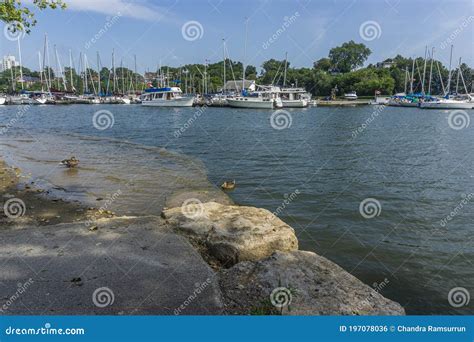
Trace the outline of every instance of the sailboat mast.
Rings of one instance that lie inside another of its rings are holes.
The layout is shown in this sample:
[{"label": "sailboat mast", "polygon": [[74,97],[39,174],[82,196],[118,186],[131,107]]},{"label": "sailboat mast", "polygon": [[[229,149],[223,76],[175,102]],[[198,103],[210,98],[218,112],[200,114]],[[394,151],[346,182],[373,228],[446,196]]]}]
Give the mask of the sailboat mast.
[{"label": "sailboat mast", "polygon": [[42,52],[38,51],[38,55],[39,71],[40,77],[41,89],[42,93],[44,91],[43,84],[43,76],[41,60],[41,53]]},{"label": "sailboat mast", "polygon": [[225,39],[223,39],[223,93],[225,93],[226,89],[226,64],[225,47]]},{"label": "sailboat mast", "polygon": [[453,45],[451,45],[450,56],[449,68],[448,79],[447,90],[447,94],[444,95],[449,95],[450,91],[451,79],[452,69],[451,71],[452,63]]},{"label": "sailboat mast", "polygon": [[406,66],[405,69],[405,75],[404,90],[405,95],[407,91],[408,73],[408,66]]},{"label": "sailboat mast", "polygon": [[286,84],[287,72],[287,57],[288,53],[286,51],[285,56],[285,64],[284,75],[283,86],[287,85]]},{"label": "sailboat mast", "polygon": [[74,91],[73,74],[72,71],[72,53],[70,48],[69,51],[69,61],[70,81],[71,91]]},{"label": "sailboat mast", "polygon": [[461,56],[459,59],[459,64],[457,72],[456,89],[455,87],[456,91],[455,89],[456,94],[458,93],[458,89],[460,76],[460,72],[461,60]]},{"label": "sailboat mast", "polygon": [[423,72],[422,89],[422,93],[425,94],[424,86],[425,82],[426,71],[427,61],[427,56],[428,48],[426,45],[425,48],[424,63]]},{"label": "sailboat mast", "polygon": [[20,38],[19,36],[17,40],[18,44],[19,61],[20,67],[20,75],[21,85],[22,91],[24,88],[23,72],[22,69],[22,59]]},{"label": "sailboat mast", "polygon": [[101,84],[100,69],[99,54],[97,50],[97,65],[98,79],[97,83],[98,87],[97,91],[97,95],[100,96],[101,88]]},{"label": "sailboat mast", "polygon": [[415,61],[415,57],[413,57],[412,66],[411,76],[410,85],[410,93],[413,94],[413,89],[414,73]]},{"label": "sailboat mast", "polygon": [[245,63],[247,51],[247,46],[248,28],[248,18],[246,18],[245,23],[245,35],[244,52],[243,65],[243,69],[242,74],[243,72],[242,83],[242,92],[244,91],[245,85],[245,71],[246,67]]},{"label": "sailboat mast", "polygon": [[431,94],[431,89],[432,73],[434,57],[434,51],[435,51],[434,47],[432,47],[431,58],[430,73],[429,77],[428,90],[428,94]]}]

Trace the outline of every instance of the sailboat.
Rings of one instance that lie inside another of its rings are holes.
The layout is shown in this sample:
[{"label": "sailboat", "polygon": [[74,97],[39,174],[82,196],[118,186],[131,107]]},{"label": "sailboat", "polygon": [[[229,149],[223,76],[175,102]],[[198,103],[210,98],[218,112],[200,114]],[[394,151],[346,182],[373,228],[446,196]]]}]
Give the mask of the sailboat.
[{"label": "sailboat", "polygon": [[[468,93],[467,89],[461,69],[461,58],[459,59],[459,63],[457,73],[458,81],[456,87],[456,96],[450,96],[451,87],[451,83],[452,73],[451,69],[453,49],[453,45],[451,45],[448,82],[444,97],[440,98],[432,97],[427,101],[422,102],[419,104],[420,108],[427,109],[470,109],[474,108],[474,98]],[[458,85],[459,81],[459,77],[461,78],[466,92],[466,99],[462,99],[457,93]]]},{"label": "sailboat", "polygon": [[241,95],[231,99],[227,99],[229,106],[237,108],[273,109],[283,107],[282,101],[280,95],[281,90],[279,87],[271,86],[262,86],[264,85],[257,86],[254,82],[246,91],[245,86],[245,75],[246,67],[245,62],[247,46],[248,26],[248,18],[245,23],[245,32],[244,57]]},{"label": "sailboat", "polygon": [[287,71],[287,65],[288,57],[287,59],[287,52],[285,55],[285,64],[283,81],[283,85],[280,92],[281,101],[283,107],[288,108],[303,108],[308,106],[311,101],[311,95],[303,88],[293,87],[293,85],[288,88],[286,87]]}]

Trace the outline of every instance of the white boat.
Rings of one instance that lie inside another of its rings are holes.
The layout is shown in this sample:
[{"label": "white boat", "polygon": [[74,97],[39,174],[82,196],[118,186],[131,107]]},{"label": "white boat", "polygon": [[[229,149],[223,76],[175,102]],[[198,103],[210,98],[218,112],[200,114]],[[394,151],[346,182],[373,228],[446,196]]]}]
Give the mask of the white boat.
[{"label": "white boat", "polygon": [[273,86],[255,86],[262,90],[252,91],[248,93],[244,91],[242,96],[237,96],[231,99],[232,98],[227,99],[229,106],[237,108],[244,108],[267,109],[282,108],[283,106],[282,101],[280,97],[280,88]]},{"label": "white boat", "polygon": [[358,98],[358,97],[355,91],[351,91],[351,92],[344,94],[344,98],[347,100],[357,100]]},{"label": "white boat", "polygon": [[0,96],[0,105],[4,105],[6,101],[6,97],[2,96]]},{"label": "white boat", "polygon": [[390,97],[388,96],[375,96],[374,100],[372,100],[368,103],[371,105],[388,105],[390,100]]},{"label": "white boat", "polygon": [[301,88],[282,88],[280,94],[282,104],[284,108],[300,108],[307,107],[311,101],[311,97],[309,93],[305,89]]},{"label": "white boat", "polygon": [[34,100],[36,104],[40,104],[41,105],[46,104],[47,100],[48,100],[47,98],[42,96],[43,97],[40,97],[34,98]]},{"label": "white boat", "polygon": [[236,98],[234,97],[236,96],[232,94],[218,93],[214,94],[206,101],[208,106],[219,107],[229,106],[228,105],[228,99]]},{"label": "white boat", "polygon": [[474,108],[474,103],[472,102],[460,100],[452,99],[437,99],[439,100],[424,102],[420,103],[420,108],[425,109],[470,109]]},{"label": "white boat", "polygon": [[122,97],[121,100],[123,104],[127,104],[127,105],[131,103],[131,99],[126,97]]},{"label": "white boat", "polygon": [[146,89],[144,93],[140,97],[142,106],[170,107],[189,107],[193,106],[194,98],[189,96],[184,96],[180,88],[178,87],[166,87],[162,88],[152,88]]}]

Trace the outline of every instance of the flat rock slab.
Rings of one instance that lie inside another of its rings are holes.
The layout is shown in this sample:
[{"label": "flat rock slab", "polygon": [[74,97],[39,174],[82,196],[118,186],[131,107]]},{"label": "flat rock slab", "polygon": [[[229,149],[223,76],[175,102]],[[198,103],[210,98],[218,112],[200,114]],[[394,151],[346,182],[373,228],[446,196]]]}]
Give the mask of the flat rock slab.
[{"label": "flat rock slab", "polygon": [[229,269],[220,271],[220,284],[226,306],[230,312],[241,314],[272,314],[295,315],[404,315],[405,311],[399,304],[384,297],[334,263],[312,252],[296,251],[287,253],[278,252],[263,260],[256,262],[242,262]]},{"label": "flat rock slab", "polygon": [[221,294],[214,273],[186,239],[165,228],[161,219],[154,217],[138,218],[120,218],[97,221],[97,229],[91,230],[82,222],[41,227],[27,226],[21,229],[3,229],[0,235],[0,314],[33,315],[122,314],[126,315],[135,314],[171,315],[176,314],[220,314],[222,310]]},{"label": "flat rock slab", "polygon": [[192,199],[186,202],[180,207],[164,210],[162,215],[172,229],[182,232],[194,237],[208,249],[208,253],[227,266],[231,266],[241,261],[252,261],[264,258],[276,251],[290,251],[298,249],[298,242],[293,229],[266,209],[251,207],[231,205],[225,205],[214,202],[203,203]]}]

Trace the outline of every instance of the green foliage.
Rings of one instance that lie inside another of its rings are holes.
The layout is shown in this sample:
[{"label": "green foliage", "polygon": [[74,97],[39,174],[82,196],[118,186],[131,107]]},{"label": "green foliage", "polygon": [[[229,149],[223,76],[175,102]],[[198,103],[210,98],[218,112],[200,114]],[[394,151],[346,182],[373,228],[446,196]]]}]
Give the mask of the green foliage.
[{"label": "green foliage", "polygon": [[349,72],[357,68],[362,66],[367,59],[370,54],[371,54],[371,50],[363,44],[358,44],[351,40],[351,41],[342,44],[342,46],[336,47],[331,49],[329,53],[329,59],[333,70],[344,73]]},{"label": "green foliage", "polygon": [[[25,6],[21,0],[4,0],[0,2],[0,20],[7,23],[16,23],[15,27],[9,28],[14,31],[20,30],[29,33],[31,27],[35,25],[37,21],[35,20],[33,11],[29,8]],[[33,0],[31,5],[41,10],[48,9],[54,9],[58,8],[65,9],[67,4],[62,0]]]}]

